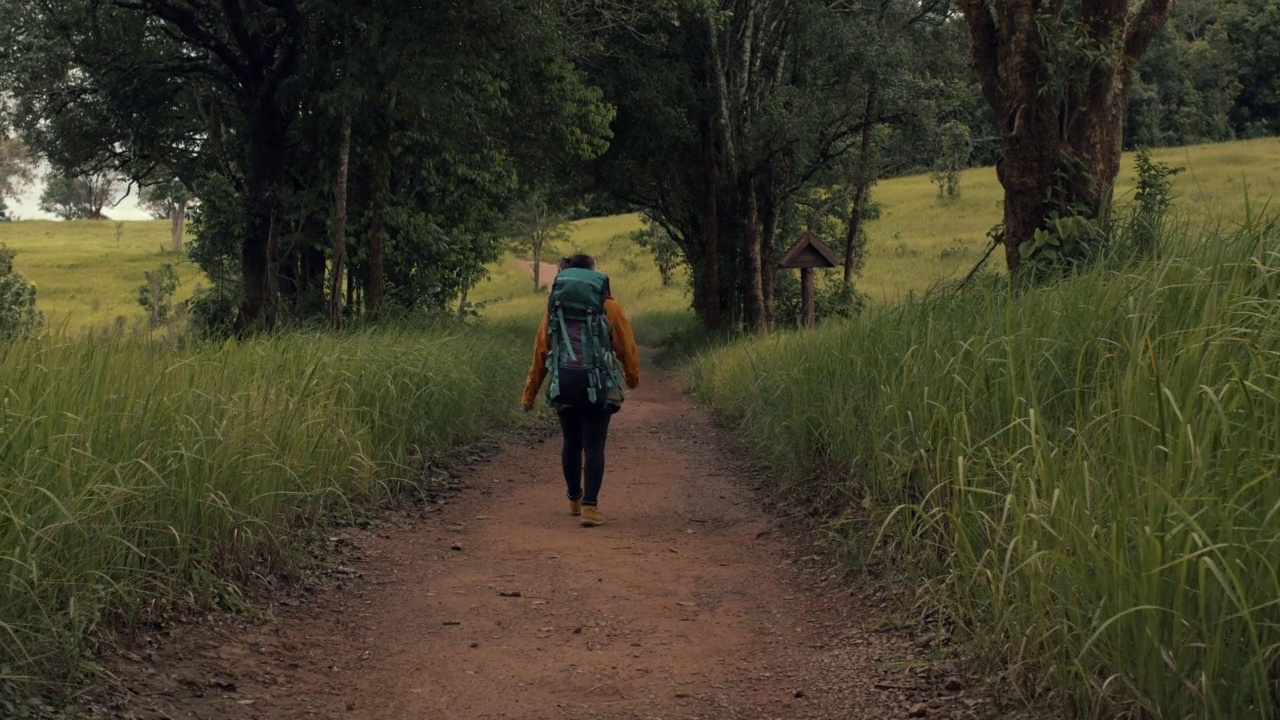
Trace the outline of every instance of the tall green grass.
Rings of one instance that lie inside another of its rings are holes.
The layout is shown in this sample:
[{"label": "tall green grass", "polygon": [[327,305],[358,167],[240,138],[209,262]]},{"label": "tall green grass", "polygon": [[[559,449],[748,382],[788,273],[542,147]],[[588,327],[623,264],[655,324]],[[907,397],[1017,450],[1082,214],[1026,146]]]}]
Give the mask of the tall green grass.
[{"label": "tall green grass", "polygon": [[992,657],[1013,667],[1020,686],[1038,702],[1063,702],[1080,717],[1208,718],[1280,718],[1280,328],[1280,225],[1255,222],[1234,232],[1206,234],[1165,260],[1120,271],[1099,269],[1048,289],[1014,294],[1000,290],[912,302],[809,333],[780,334],[712,351],[695,366],[700,395],[759,447],[788,478],[782,490],[825,507],[852,556],[898,561],[918,571],[926,598],[943,606]]},{"label": "tall green grass", "polygon": [[72,677],[83,665],[87,643],[101,628],[161,615],[172,607],[205,605],[220,599],[234,606],[237,581],[291,568],[290,533],[331,516],[354,515],[413,477],[416,468],[511,416],[525,368],[528,327],[442,328],[362,330],[344,335],[296,334],[182,350],[138,339],[96,336],[12,343],[0,348],[0,685],[31,687]]}]

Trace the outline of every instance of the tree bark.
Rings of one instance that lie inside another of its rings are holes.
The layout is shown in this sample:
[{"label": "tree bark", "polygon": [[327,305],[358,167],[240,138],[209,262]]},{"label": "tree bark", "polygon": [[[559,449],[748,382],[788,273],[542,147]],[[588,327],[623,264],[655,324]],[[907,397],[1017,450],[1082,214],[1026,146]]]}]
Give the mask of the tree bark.
[{"label": "tree bark", "polygon": [[763,264],[759,214],[754,179],[745,174],[740,182],[740,189],[745,207],[745,217],[743,221],[743,232],[744,254],[746,262],[744,296],[745,303],[744,314],[748,327],[754,331],[761,332],[767,329],[767,319],[764,304],[763,275]]},{"label": "tree bark", "polygon": [[172,251],[179,254],[183,252],[184,246],[184,238],[186,214],[186,208],[187,204],[185,200],[173,204],[170,209]]},{"label": "tree bark", "polygon": [[859,244],[867,199],[869,194],[870,182],[864,179],[857,182],[846,230],[843,277],[843,284],[847,287],[852,287],[854,277],[859,269],[857,259],[860,251]]},{"label": "tree bark", "polygon": [[715,331],[720,327],[721,319],[720,311],[721,307],[719,252],[718,164],[714,147],[714,134],[708,127],[704,133],[703,146],[703,158],[705,206],[705,255],[703,264],[705,292],[705,323],[708,330]]},{"label": "tree bark", "polygon": [[849,220],[847,225],[844,258],[843,282],[846,287],[852,287],[857,268],[858,241],[861,233],[861,226],[867,198],[872,180],[870,169],[870,158],[873,124],[877,98],[877,89],[874,84],[868,88],[859,143],[858,176]]},{"label": "tree bark", "polygon": [[534,240],[531,243],[533,271],[533,280],[535,292],[541,287],[540,278],[541,269],[542,241],[537,237],[540,231],[535,230]]},{"label": "tree bark", "polygon": [[390,158],[391,130],[389,118],[383,118],[376,139],[370,236],[369,277],[367,304],[369,312],[375,317],[380,313],[385,289],[385,212],[390,186]]},{"label": "tree bark", "polygon": [[[335,218],[332,242],[332,268],[329,307],[330,322],[335,327],[341,327],[343,310],[342,293],[346,259],[347,190],[351,136],[351,117],[349,113],[343,116],[340,135],[335,197]],[[347,293],[350,297],[350,286]]]},{"label": "tree bark", "polygon": [[[1133,70],[1154,35],[1167,19],[1173,0],[1146,0],[1130,20],[1127,0],[1085,0],[1073,28],[1062,28],[1063,3],[1057,1],[1046,8],[1037,0],[1006,0],[996,5],[995,14],[986,0],[960,0],[971,40],[971,64],[1002,129],[1003,157],[996,170],[1006,192],[1004,225],[1006,264],[1013,275],[1023,268],[1021,247],[1047,226],[1050,211],[1105,220],[1110,212],[1113,184],[1119,169],[1124,119]],[[1091,59],[1087,65],[1073,65],[1068,59],[1054,56],[1044,40],[1045,32],[1077,31],[1104,60]],[[1052,77],[1065,89],[1049,97],[1043,92]]]},{"label": "tree bark", "polygon": [[[780,215],[775,193],[770,191],[763,194],[761,252],[763,260],[762,273],[762,287],[766,330],[771,332],[775,325],[775,281],[777,270],[774,260],[774,251],[780,219]],[[770,173],[768,183],[772,187],[772,173]]]}]

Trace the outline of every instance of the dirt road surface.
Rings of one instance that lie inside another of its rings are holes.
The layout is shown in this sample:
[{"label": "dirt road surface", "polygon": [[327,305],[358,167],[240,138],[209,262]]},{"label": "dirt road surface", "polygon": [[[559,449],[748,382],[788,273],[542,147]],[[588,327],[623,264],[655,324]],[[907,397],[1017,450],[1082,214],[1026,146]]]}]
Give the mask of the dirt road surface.
[{"label": "dirt road surface", "polygon": [[149,638],[114,663],[128,698],[85,714],[143,718],[408,720],[585,718],[622,719],[965,718],[981,716],[984,701],[968,697],[966,680],[930,661],[927,640],[890,628],[873,592],[852,589],[810,537],[762,511],[757,474],[680,391],[680,378],[650,365],[611,428],[601,509],[609,521],[601,527],[583,529],[567,511],[558,461],[559,437],[512,439],[498,453],[463,472],[466,489],[447,504],[385,518],[373,531],[350,530],[334,536],[329,587],[273,607],[270,620],[180,626]]}]

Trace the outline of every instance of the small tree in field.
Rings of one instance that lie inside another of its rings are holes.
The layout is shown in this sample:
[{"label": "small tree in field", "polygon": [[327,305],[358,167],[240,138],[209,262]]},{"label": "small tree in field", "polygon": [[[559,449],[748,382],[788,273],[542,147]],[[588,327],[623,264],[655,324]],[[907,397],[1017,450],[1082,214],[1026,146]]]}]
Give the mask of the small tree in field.
[{"label": "small tree in field", "polygon": [[171,263],[163,263],[154,270],[144,272],[145,283],[138,288],[138,303],[147,310],[151,327],[159,327],[172,319],[174,307],[173,298],[178,286],[178,277]]},{"label": "small tree in field", "polygon": [[514,206],[507,220],[507,234],[510,239],[510,246],[513,251],[530,256],[533,263],[533,281],[535,290],[541,287],[541,265],[544,258],[558,251],[558,244],[568,239],[569,213],[553,204],[545,191],[534,190]]},{"label": "small tree in field", "polygon": [[940,151],[935,161],[931,179],[938,187],[938,198],[944,201],[958,200],[960,196],[960,172],[967,167],[973,147],[971,131],[966,124],[953,120],[942,125],[939,133]]}]

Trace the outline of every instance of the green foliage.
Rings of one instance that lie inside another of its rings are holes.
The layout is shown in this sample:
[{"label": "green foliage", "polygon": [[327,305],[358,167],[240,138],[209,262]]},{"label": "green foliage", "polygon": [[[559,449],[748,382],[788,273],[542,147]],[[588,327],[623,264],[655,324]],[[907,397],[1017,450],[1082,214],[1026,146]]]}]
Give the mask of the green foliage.
[{"label": "green foliage", "polygon": [[[5,137],[3,120],[0,116],[0,218],[5,217],[5,201],[16,197],[20,191],[35,178],[36,161],[21,141],[15,138]],[[4,107],[0,105],[0,111]]]},{"label": "green foliage", "polygon": [[93,637],[113,624],[160,620],[170,612],[213,605],[245,583],[297,569],[299,529],[351,517],[419,479],[425,467],[513,415],[512,393],[524,377],[531,326],[513,327],[390,327],[341,335],[286,333],[265,340],[172,348],[133,337],[93,335],[76,340],[0,342],[0,510],[0,630],[0,686],[19,682],[36,691],[57,687],[84,668]]},{"label": "green foliage", "polygon": [[907,303],[809,333],[779,333],[710,352],[696,364],[698,394],[772,463],[784,495],[826,517],[828,531],[849,562],[874,571],[907,571],[927,607],[952,620],[959,638],[997,664],[1039,708],[1060,703],[1074,717],[1276,718],[1276,648],[1280,646],[1280,575],[1277,571],[1280,494],[1274,459],[1280,451],[1280,222],[1257,221],[1229,235],[1204,228],[1208,241],[1169,242],[1165,259],[1116,271],[1100,264],[1063,283],[1022,293],[978,291]]},{"label": "green foliage", "polygon": [[1064,217],[1050,216],[1046,227],[1036,230],[1031,240],[1018,246],[1027,279],[1032,282],[1042,283],[1059,278],[1097,259],[1101,247],[1107,239],[1107,230],[1095,219],[1082,215],[1071,215]]},{"label": "green foliage", "polygon": [[147,310],[151,327],[157,328],[173,320],[174,298],[179,282],[178,276],[171,263],[164,263],[155,269],[144,272],[145,283],[138,288],[138,303]]},{"label": "green foliage", "polygon": [[568,212],[556,206],[545,190],[535,189],[527,193],[511,209],[505,224],[509,245],[508,249],[532,260],[535,264],[534,289],[551,280],[541,275],[540,264],[563,251],[562,244],[569,239]]},{"label": "green foliage", "polygon": [[234,332],[236,318],[241,299],[238,286],[216,283],[212,289],[199,289],[187,303],[187,330],[197,339],[207,341],[220,342],[231,338]]},{"label": "green foliage", "polygon": [[[826,321],[851,318],[861,314],[866,308],[867,298],[854,287],[844,284],[836,271],[829,269],[820,270],[815,280],[815,314],[820,324]],[[797,270],[780,270],[775,281],[775,323],[779,328],[798,327],[804,323],[803,313],[802,286]]]},{"label": "green foliage", "polygon": [[543,183],[558,189],[580,186],[582,163],[605,150],[614,113],[575,65],[574,38],[554,4],[529,8],[513,0],[485,0],[437,7],[361,0],[270,4],[248,21],[215,5],[161,0],[144,3],[100,3],[89,0],[52,0],[44,3],[15,2],[0,33],[0,82],[13,96],[14,120],[26,139],[62,173],[107,166],[149,185],[158,166],[202,198],[206,229],[197,261],[216,282],[241,285],[237,328],[266,327],[323,313],[335,208],[341,127],[350,126],[346,242],[355,314],[377,288],[380,300],[410,311],[438,312],[479,280],[502,240],[496,228],[519,187]]},{"label": "green foliage", "polygon": [[170,219],[176,207],[184,207],[191,202],[194,198],[186,187],[177,178],[157,173],[157,178],[142,187],[139,193],[139,205],[157,219]]},{"label": "green foliage", "polygon": [[1135,162],[1138,179],[1135,197],[1136,204],[1128,221],[1126,240],[1132,252],[1142,257],[1152,257],[1158,255],[1160,238],[1168,233],[1164,223],[1173,202],[1173,179],[1185,169],[1152,160],[1149,152],[1144,149],[1137,152]]},{"label": "green foliage", "polygon": [[662,286],[667,287],[671,285],[676,271],[683,263],[683,252],[678,244],[665,229],[658,226],[652,219],[646,218],[644,228],[631,233],[630,238],[632,242],[648,251],[659,274]]},{"label": "green foliage", "polygon": [[10,340],[34,333],[43,325],[43,316],[36,308],[37,287],[13,267],[13,258],[16,253],[0,243],[0,340]]}]

